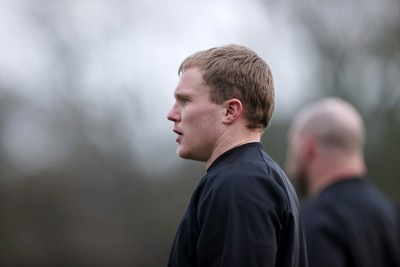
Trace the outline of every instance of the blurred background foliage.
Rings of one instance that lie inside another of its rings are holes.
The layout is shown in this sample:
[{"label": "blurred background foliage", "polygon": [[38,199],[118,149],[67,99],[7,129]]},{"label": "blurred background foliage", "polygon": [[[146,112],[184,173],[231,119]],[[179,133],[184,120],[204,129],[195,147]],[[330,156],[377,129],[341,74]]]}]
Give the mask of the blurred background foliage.
[{"label": "blurred background foliage", "polygon": [[[194,187],[205,171],[204,164],[176,159],[172,125],[165,121],[168,108],[161,105],[165,100],[160,91],[169,91],[172,100],[173,87],[160,89],[154,81],[161,78],[149,76],[146,84],[135,78],[148,74],[145,70],[165,67],[155,64],[158,60],[150,58],[183,48],[165,43],[162,51],[139,51],[106,55],[104,47],[112,43],[123,50],[121,35],[132,35],[137,42],[146,43],[143,25],[156,23],[150,19],[165,11],[165,4],[156,2],[116,1],[107,5],[92,1],[12,1],[0,0],[0,9],[16,10],[35,31],[16,32],[17,27],[4,34],[9,24],[1,28],[0,61],[0,266],[165,266],[174,235]],[[263,139],[264,148],[283,167],[285,159],[287,131],[291,116],[304,103],[323,96],[339,96],[352,102],[361,112],[366,124],[367,132],[366,159],[369,169],[368,177],[376,186],[396,203],[400,204],[400,160],[398,154],[400,144],[400,2],[395,0],[365,1],[287,1],[245,2],[258,8],[257,16],[271,17],[273,27],[261,24],[245,30],[258,35],[269,35],[272,43],[274,34],[283,31],[283,21],[297,33],[292,45],[299,56],[298,72],[308,73],[309,78],[287,95],[297,100],[284,99],[276,108],[276,114]],[[150,66],[141,65],[137,70],[123,68],[96,73],[96,66],[110,64],[116,56],[130,62],[144,57]],[[118,19],[105,16],[102,23],[87,19],[88,13],[81,10],[102,9],[105,15],[110,4],[114,8],[110,10]],[[152,25],[160,31],[150,34],[169,36],[170,27],[181,24],[185,21],[174,21],[174,14],[169,14],[164,25]],[[18,61],[3,62],[15,52],[7,45],[7,34],[23,36],[21,43],[15,43]],[[268,49],[269,43],[246,40],[246,34],[235,40],[229,39],[225,42],[250,43],[257,52]],[[187,12],[187,18],[200,7],[197,2],[185,3],[177,1],[176,12]],[[227,1],[216,7],[213,2],[206,2],[206,10],[214,10],[215,17],[228,15],[217,11],[241,1]],[[32,35],[42,50],[26,52],[25,48]],[[182,32],[171,34],[171,39],[181,34],[197,40],[187,27]],[[121,75],[133,76],[133,85],[120,82]],[[161,109],[164,115],[149,117],[144,116],[154,109]],[[10,62],[26,76],[19,76],[10,70]],[[171,73],[176,76],[176,70],[182,58],[177,58]],[[20,25],[20,21],[9,15],[8,22]],[[118,86],[120,95],[116,96],[111,92]],[[291,65],[291,58],[285,57],[282,49],[282,57]],[[278,113],[285,109],[289,110],[284,117]],[[239,22],[250,17],[235,18]],[[275,77],[285,77],[285,68],[282,74]],[[94,31],[102,34],[87,35]]]}]

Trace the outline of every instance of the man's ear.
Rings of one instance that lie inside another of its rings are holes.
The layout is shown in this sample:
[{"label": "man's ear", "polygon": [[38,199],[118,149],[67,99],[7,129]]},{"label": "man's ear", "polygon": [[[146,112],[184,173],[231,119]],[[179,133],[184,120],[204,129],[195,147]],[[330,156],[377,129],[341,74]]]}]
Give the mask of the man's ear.
[{"label": "man's ear", "polygon": [[243,111],[243,106],[240,100],[236,98],[232,98],[232,99],[227,100],[224,105],[225,107],[225,111],[224,118],[223,122],[226,124],[230,124],[234,122],[238,117],[240,117]]},{"label": "man's ear", "polygon": [[311,136],[309,136],[304,139],[303,144],[302,150],[304,151],[303,156],[308,160],[310,160],[314,158],[316,153],[317,145],[315,138]]}]

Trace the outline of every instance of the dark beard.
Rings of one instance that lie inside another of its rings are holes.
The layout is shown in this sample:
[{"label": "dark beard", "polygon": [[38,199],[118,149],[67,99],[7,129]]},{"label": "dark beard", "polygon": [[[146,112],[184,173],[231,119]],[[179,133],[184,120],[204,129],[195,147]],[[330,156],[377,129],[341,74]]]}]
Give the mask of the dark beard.
[{"label": "dark beard", "polygon": [[295,180],[296,181],[294,185],[296,187],[299,198],[306,198],[309,192],[309,188],[307,176],[305,172],[303,171],[296,175]]}]

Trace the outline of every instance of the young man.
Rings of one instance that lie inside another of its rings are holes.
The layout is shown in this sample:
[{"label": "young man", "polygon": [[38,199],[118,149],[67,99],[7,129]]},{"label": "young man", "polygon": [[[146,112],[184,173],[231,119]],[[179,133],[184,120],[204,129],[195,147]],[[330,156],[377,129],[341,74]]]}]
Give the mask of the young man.
[{"label": "young man", "polygon": [[361,116],[350,104],[338,98],[325,98],[310,104],[301,109],[295,117],[289,132],[289,143],[287,164],[288,174],[297,184],[301,185],[310,199],[304,206],[303,212],[307,241],[310,267],[340,267],[344,266],[361,267],[391,266],[400,267],[400,238],[399,233],[400,227],[395,206],[364,179],[366,171],[363,152],[364,136],[364,127]]},{"label": "young man", "polygon": [[262,148],[260,141],[262,133],[269,123],[274,109],[274,86],[271,72],[267,64],[252,51],[245,47],[236,45],[229,45],[198,52],[185,59],[179,69],[180,79],[175,90],[176,101],[168,115],[168,119],[174,123],[173,131],[177,134],[177,154],[183,158],[206,162],[207,173],[201,180],[194,191],[188,207],[182,219],[173,244],[168,267],[192,266],[204,267],[221,266],[233,267],[238,266],[307,266],[306,252],[303,229],[297,196],[292,186],[284,173]]}]

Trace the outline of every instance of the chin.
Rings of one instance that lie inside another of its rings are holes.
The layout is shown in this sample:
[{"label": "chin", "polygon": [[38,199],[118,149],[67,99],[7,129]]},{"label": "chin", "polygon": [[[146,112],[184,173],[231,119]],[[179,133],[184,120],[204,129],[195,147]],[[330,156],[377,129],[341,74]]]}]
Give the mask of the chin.
[{"label": "chin", "polygon": [[177,155],[182,158],[185,159],[191,159],[190,154],[189,152],[182,149],[181,146],[178,146],[177,151]]},{"label": "chin", "polygon": [[206,160],[202,158],[198,155],[196,155],[187,150],[184,150],[179,147],[178,147],[177,151],[177,155],[182,158],[185,159],[198,161],[205,162]]}]

